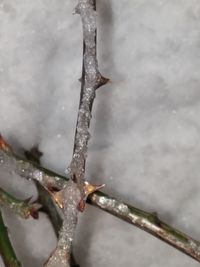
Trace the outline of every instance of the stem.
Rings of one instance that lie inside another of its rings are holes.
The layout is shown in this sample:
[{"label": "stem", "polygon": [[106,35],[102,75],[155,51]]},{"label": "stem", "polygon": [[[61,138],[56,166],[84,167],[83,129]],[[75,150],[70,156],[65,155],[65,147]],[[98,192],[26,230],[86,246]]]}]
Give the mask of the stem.
[{"label": "stem", "polygon": [[22,267],[21,263],[18,260],[15,253],[13,248],[9,239],[7,228],[4,223],[1,212],[0,213],[0,254],[2,257],[4,263],[6,267]]},{"label": "stem", "polygon": [[[63,217],[62,211],[56,207],[56,204],[51,197],[49,193],[39,182],[35,181],[38,191],[38,202],[42,204],[42,210],[40,211],[43,211],[48,215],[54,229],[56,236],[59,237],[59,232],[62,225]],[[30,160],[34,162],[40,166],[41,164],[40,159],[43,154],[38,148],[39,147],[35,146],[29,151],[25,151],[24,154],[27,159]],[[79,266],[76,262],[76,261],[74,256],[72,252],[71,259],[71,266],[74,267],[79,267]]]},{"label": "stem", "polygon": [[17,199],[10,194],[5,191],[1,188],[0,189],[0,206],[3,207],[9,208],[12,211],[20,216],[25,219],[29,218],[31,216],[36,219],[38,218],[38,210],[41,206],[39,204],[35,203],[31,204],[30,202],[29,204],[29,199],[24,201],[22,200]]},{"label": "stem", "polygon": [[11,151],[7,151],[0,149],[0,167],[5,168],[7,171],[9,166],[9,170],[14,172],[20,176],[25,178],[29,180],[35,180],[39,182],[43,187],[48,188],[49,186],[57,188],[62,188],[66,181],[66,177],[59,175],[59,178],[55,172],[51,171],[40,166],[34,162],[28,161],[30,160],[23,159],[16,155]]},{"label": "stem", "polygon": [[[93,193],[89,196],[88,201],[91,205],[95,206],[121,219],[134,225],[158,238],[172,246],[191,257],[200,262],[200,243],[191,237],[177,230],[163,222],[154,214],[148,213],[123,202],[116,199],[99,191],[95,192],[97,193]],[[26,178],[31,179],[36,179],[39,183],[45,187],[46,185],[51,184],[60,190],[66,184],[67,178],[51,171],[47,169],[40,167],[34,163],[32,163],[15,155],[14,153],[8,153],[0,149],[0,164],[9,165],[11,169],[16,171],[20,175]],[[37,175],[33,175],[33,170],[38,173],[44,178],[39,180]],[[120,210],[123,206],[125,211]]]},{"label": "stem", "polygon": [[[70,173],[73,180],[78,184],[78,185],[82,192],[83,190],[85,178],[85,165],[88,147],[88,142],[90,137],[89,130],[90,123],[91,119],[91,113],[94,100],[95,99],[96,89],[103,85],[107,83],[108,79],[104,78],[100,73],[98,69],[98,64],[96,56],[97,52],[97,43],[96,10],[96,0],[79,0],[79,2],[75,9],[76,13],[80,15],[82,20],[83,32],[83,59],[82,68],[81,87],[79,107],[76,129],[75,133],[73,154],[72,161],[70,165]],[[81,193],[84,195],[84,192]]]},{"label": "stem", "polygon": [[77,122],[74,141],[74,148],[72,160],[69,169],[70,181],[66,183],[62,189],[58,194],[60,200],[62,200],[63,214],[63,222],[59,236],[57,247],[45,265],[45,267],[65,267],[70,266],[71,259],[72,245],[78,218],[78,211],[83,209],[87,197],[85,187],[85,166],[89,136],[89,128],[91,117],[91,112],[96,90],[100,85],[102,78],[98,70],[98,66],[96,56],[96,16],[95,7],[96,5],[95,0],[79,0],[75,10],[81,16],[83,28],[83,65],[81,83],[81,88],[80,99]]},{"label": "stem", "polygon": [[191,257],[199,262],[200,262],[200,243],[192,238],[169,225],[161,221],[158,217],[156,213],[149,213],[122,202],[101,192],[97,192],[92,194],[89,198],[92,204],[109,213],[133,225],[138,227],[143,230],[158,238],[172,246]]}]

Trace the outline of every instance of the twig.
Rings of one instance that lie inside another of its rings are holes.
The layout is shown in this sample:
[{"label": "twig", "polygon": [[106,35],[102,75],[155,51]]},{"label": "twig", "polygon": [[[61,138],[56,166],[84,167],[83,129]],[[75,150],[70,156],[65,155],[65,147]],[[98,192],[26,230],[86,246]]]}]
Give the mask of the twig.
[{"label": "twig", "polygon": [[30,216],[37,220],[38,216],[38,211],[41,206],[40,204],[36,203],[30,203],[30,199],[24,200],[20,200],[14,197],[10,194],[5,191],[1,188],[0,189],[0,206],[3,207],[10,209],[12,211],[20,216],[25,219],[29,218]]},{"label": "twig", "polygon": [[[41,211],[43,211],[48,215],[54,229],[56,236],[58,237],[60,229],[62,225],[62,217],[63,217],[61,213],[56,206],[56,204],[47,190],[37,181],[35,181],[36,186],[38,191],[38,204],[39,202],[42,206]],[[40,160],[43,154],[38,148],[38,146],[34,146],[29,150],[24,151],[25,158],[35,163],[39,166],[41,166],[41,164]]]},{"label": "twig", "polygon": [[19,260],[18,260],[11,243],[9,238],[7,229],[4,223],[1,212],[0,213],[0,254],[2,257],[4,263],[6,267],[22,267],[21,262],[20,264]]},{"label": "twig", "polygon": [[98,64],[96,55],[97,53],[97,46],[96,39],[97,35],[96,18],[96,0],[80,0],[74,11],[81,16],[83,29],[83,61],[81,83],[80,101],[79,106],[77,122],[74,141],[73,157],[69,169],[70,174],[72,178],[78,185],[83,192],[85,177],[85,165],[87,153],[88,148],[87,148],[89,137],[90,139],[89,129],[91,117],[91,113],[93,104],[95,98],[96,90],[97,89],[108,82],[108,79],[104,78],[100,73],[98,69]]},{"label": "twig", "polygon": [[[160,239],[191,257],[200,262],[200,243],[191,237],[177,230],[156,218],[155,214],[148,213],[146,212],[116,199],[99,191],[91,194],[88,199],[87,202],[121,219],[134,225]],[[7,154],[4,150],[0,150],[0,163],[3,156],[5,166],[11,163],[10,168],[13,170],[17,170],[19,174],[23,174],[22,176],[26,178],[23,171],[24,166],[30,166],[30,171],[28,167],[26,169],[27,178],[33,178],[36,176],[32,176],[32,169],[37,170],[37,172],[41,172],[41,176],[47,177],[46,179],[42,179],[38,181],[45,181],[44,185],[48,185],[48,177],[50,183],[56,187],[61,189],[66,182],[67,178],[51,171],[47,169],[41,168],[34,164],[24,159],[17,157],[12,153]]]},{"label": "twig", "polygon": [[[46,169],[33,162],[23,159],[18,156],[11,150],[7,151],[7,150],[0,149],[0,164],[1,168],[6,170],[7,171],[16,173],[16,174],[29,180],[35,180],[39,182],[42,186],[46,188],[53,187],[60,189],[62,188],[66,181],[66,177],[59,175],[59,177],[58,177],[56,173],[52,171]],[[60,177],[61,177],[63,178],[61,180]]]},{"label": "twig", "polygon": [[200,263],[200,242],[195,240],[187,235],[167,224],[161,221],[158,217],[156,213],[149,213],[122,202],[99,191],[88,197],[92,205],[96,206],[105,211],[133,225],[138,227],[143,230],[149,233],[167,243],[196,260]]},{"label": "twig", "polygon": [[64,218],[59,237],[57,247],[45,266],[46,267],[53,267],[57,266],[62,267],[70,265],[71,252],[74,235],[78,217],[78,210],[83,211],[88,194],[97,189],[95,187],[85,182],[85,165],[87,153],[87,148],[89,137],[89,128],[91,117],[91,112],[96,90],[98,88],[102,85],[105,80],[101,75],[99,71],[96,56],[96,12],[95,10],[96,4],[95,0],[79,0],[78,4],[75,9],[75,12],[81,16],[83,28],[83,65],[81,83],[80,101],[76,128],[74,142],[74,149],[71,163],[68,169],[69,173],[70,181],[66,183],[61,191],[55,195],[55,199],[63,209]]},{"label": "twig", "polygon": [[[63,217],[62,211],[57,207],[55,202],[51,197],[48,191],[37,181],[35,181],[38,191],[38,202],[42,204],[42,208],[41,211],[43,211],[48,215],[54,229],[56,236],[59,237],[59,232],[62,225]],[[43,154],[38,148],[39,147],[35,146],[29,151],[24,151],[24,154],[27,159],[32,161],[36,163],[36,164],[40,166],[41,165],[40,160],[40,159]],[[79,267],[79,266],[76,262],[73,252],[71,255],[71,267]]]}]

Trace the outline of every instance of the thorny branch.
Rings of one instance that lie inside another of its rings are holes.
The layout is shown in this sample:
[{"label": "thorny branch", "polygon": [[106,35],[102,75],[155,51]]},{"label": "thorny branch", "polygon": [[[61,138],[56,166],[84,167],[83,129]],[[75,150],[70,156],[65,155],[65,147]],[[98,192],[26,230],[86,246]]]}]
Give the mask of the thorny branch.
[{"label": "thorny branch", "polygon": [[[49,193],[39,182],[35,181],[38,191],[38,202],[43,206],[40,210],[45,212],[48,215],[54,229],[56,236],[59,237],[60,227],[61,229],[63,219],[63,215],[61,210],[57,208],[54,199],[52,199],[50,194]],[[40,159],[43,154],[38,148],[37,145],[30,149],[32,150],[24,151],[24,154],[27,159],[32,161],[36,163],[36,164],[40,166],[41,164]],[[77,263],[73,254],[72,252],[71,257],[71,267],[80,267]]]},{"label": "thorny branch", "polygon": [[[200,262],[200,243],[161,221],[156,214],[151,214],[131,206],[105,194],[97,191],[98,187],[92,186],[85,181],[85,164],[87,153],[87,146],[89,138],[89,128],[91,117],[91,112],[96,90],[101,86],[107,83],[108,79],[102,77],[99,71],[96,56],[96,4],[95,0],[79,0],[78,4],[75,9],[76,13],[80,14],[82,20],[83,30],[83,65],[81,81],[81,89],[80,100],[77,123],[75,135],[74,148],[72,160],[68,169],[69,171],[68,178],[61,176],[34,163],[20,158],[16,156],[8,144],[0,137],[0,165],[10,169],[10,171],[28,179],[37,180],[51,196],[53,200],[61,209],[63,219],[63,223],[59,235],[57,247],[44,267],[69,267],[73,240],[75,230],[79,211],[84,209],[85,201],[109,213],[146,231],[169,244]],[[0,214],[0,230],[3,229],[3,237],[7,242],[6,229]],[[14,256],[12,246],[8,251]],[[1,254],[5,248],[0,247]],[[13,198],[13,204],[17,200]]]},{"label": "thorny branch", "polygon": [[[200,262],[200,242],[199,242],[178,230],[160,220],[155,213],[149,213],[135,207],[99,191],[93,193],[88,197],[87,202],[92,205],[97,207],[133,225],[138,227],[143,230],[151,234],[157,238],[160,239],[191,257]],[[9,168],[20,175],[23,174],[22,176],[29,179],[35,179],[45,188],[48,184],[48,178],[49,180],[49,184],[61,189],[63,184],[66,182],[66,178],[58,174],[51,172],[50,170],[44,169],[26,160],[17,157],[13,153],[9,153],[1,149],[0,152],[0,163],[2,168],[5,165],[9,165]],[[37,170],[38,176],[32,176],[32,169]],[[24,166],[26,166],[26,170],[27,178],[24,174]]]},{"label": "thorny branch", "polygon": [[81,88],[79,108],[78,115],[75,137],[73,156],[71,164],[69,169],[72,176],[80,187],[83,187],[85,170],[85,164],[87,152],[87,146],[90,135],[88,130],[90,124],[92,107],[96,92],[99,87],[107,83],[108,79],[104,78],[100,73],[98,69],[98,65],[96,55],[97,46],[96,41],[96,7],[96,0],[79,0],[79,2],[74,11],[81,16],[83,28],[83,62],[81,82]]},{"label": "thorny branch", "polygon": [[98,88],[103,84],[105,80],[101,75],[98,69],[98,65],[96,55],[96,12],[95,10],[96,4],[95,0],[79,0],[74,12],[81,15],[83,30],[83,65],[81,81],[81,88],[80,101],[75,135],[73,157],[70,165],[68,169],[70,179],[59,192],[55,194],[57,202],[58,202],[63,210],[63,223],[59,235],[57,247],[48,261],[45,265],[45,267],[55,267],[57,266],[62,267],[70,266],[72,246],[74,235],[78,217],[78,210],[83,211],[87,197],[91,192],[96,190],[96,187],[88,184],[85,180],[85,165],[87,153],[87,148],[89,137],[89,128],[91,117],[91,112],[96,90]]},{"label": "thorny branch", "polygon": [[195,240],[187,235],[160,220],[156,213],[150,213],[142,210],[120,201],[115,198],[98,191],[93,194],[89,197],[91,204],[129,223],[133,225],[138,227],[143,230],[158,238],[172,246],[196,260],[200,263],[200,242]]}]

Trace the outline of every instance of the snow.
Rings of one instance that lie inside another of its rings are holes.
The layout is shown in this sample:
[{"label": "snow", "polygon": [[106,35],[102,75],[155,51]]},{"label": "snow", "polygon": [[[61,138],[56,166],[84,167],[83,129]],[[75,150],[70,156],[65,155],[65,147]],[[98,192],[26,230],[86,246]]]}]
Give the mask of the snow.
[{"label": "snow", "polygon": [[[97,184],[106,183],[105,191],[136,206],[152,212],[156,211],[161,219],[199,240],[200,203],[199,198],[200,118],[200,48],[200,1],[170,0],[166,1],[158,0],[100,0],[97,5],[98,15],[98,50],[99,68],[102,74],[111,79],[110,84],[98,89],[93,110],[86,173],[87,179]],[[82,27],[80,17],[72,14],[77,1],[37,0],[33,1],[19,0],[0,0],[0,7],[0,132],[20,154],[23,148],[28,149],[37,144],[44,154],[42,164],[63,174],[71,160],[79,100],[82,57]],[[157,267],[195,267],[200,264],[144,232],[94,208],[88,206],[85,213],[80,216],[76,238],[75,250],[76,258],[82,267],[120,266]],[[40,220],[36,221],[31,219],[24,221],[7,212],[5,216],[17,253],[25,266],[40,267],[56,245],[56,239],[51,226],[44,214],[40,214]],[[36,196],[35,187],[30,183],[2,169],[0,176],[2,187],[20,197]]]}]

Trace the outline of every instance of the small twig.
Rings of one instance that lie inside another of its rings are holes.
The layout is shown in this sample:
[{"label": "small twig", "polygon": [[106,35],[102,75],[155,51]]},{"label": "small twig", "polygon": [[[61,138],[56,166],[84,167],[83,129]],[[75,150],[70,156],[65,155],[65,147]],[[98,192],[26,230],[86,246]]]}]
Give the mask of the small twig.
[{"label": "small twig", "polygon": [[6,267],[22,267],[21,263],[18,260],[11,243],[9,237],[8,233],[7,228],[4,223],[1,212],[0,213],[0,254]]},{"label": "small twig", "polygon": [[39,218],[38,217],[38,211],[41,206],[40,204],[36,203],[30,203],[30,199],[24,200],[20,200],[14,197],[10,194],[5,191],[1,188],[0,189],[0,206],[3,207],[7,208],[13,212],[17,214],[21,217],[25,219],[32,217],[35,219]]}]

